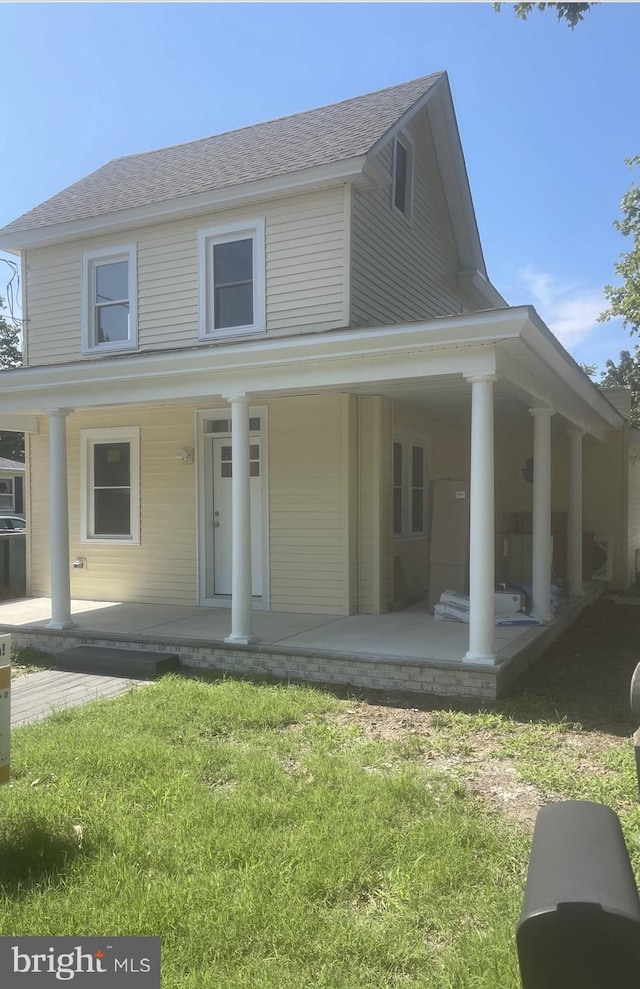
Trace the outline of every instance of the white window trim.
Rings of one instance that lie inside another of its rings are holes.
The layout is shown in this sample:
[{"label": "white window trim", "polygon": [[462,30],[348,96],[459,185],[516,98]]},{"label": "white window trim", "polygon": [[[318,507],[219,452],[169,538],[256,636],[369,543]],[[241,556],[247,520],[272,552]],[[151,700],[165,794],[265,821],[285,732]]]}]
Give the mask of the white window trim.
[{"label": "white window trim", "polygon": [[[83,252],[82,260],[83,265],[82,278],[82,354],[91,354],[127,351],[138,347],[137,265],[137,244],[128,244]],[[93,295],[94,287],[93,271],[97,263],[119,262],[124,260],[128,261],[129,325],[129,340],[110,343],[95,343],[95,305]]]},{"label": "white window trim", "polygon": [[[399,429],[394,431],[392,442],[392,478],[393,476],[393,444],[397,443],[402,446],[402,471],[401,488],[402,496],[401,525],[401,533],[393,532],[393,501],[392,505],[392,536],[395,541],[407,541],[427,538],[428,518],[428,498],[430,474],[430,444],[428,436]],[[412,449],[415,446],[423,448],[423,528],[418,532],[412,532]]]},{"label": "white window trim", "polygon": [[[256,218],[198,230],[199,321],[199,336],[201,340],[210,340],[216,338],[262,333],[266,332],[265,234],[265,218]],[[254,319],[252,324],[248,325],[216,329],[213,325],[213,293],[208,274],[211,269],[210,258],[214,244],[231,242],[251,236],[253,243],[253,307]]]},{"label": "white window trim", "polygon": [[[393,157],[391,191],[391,205],[393,212],[402,217],[406,222],[411,223],[413,209],[415,162],[415,144],[406,132],[401,132],[395,136],[393,144]],[[406,207],[405,211],[400,210],[395,203],[396,174],[397,158],[397,146],[399,140],[407,151],[407,172]]]},{"label": "white window trim", "polygon": [[[102,544],[110,545],[117,544],[140,545],[140,426],[130,427],[111,427],[80,430],[80,471],[81,486],[80,499],[80,520],[81,524],[80,539],[81,543]],[[93,459],[92,452],[94,444],[107,442],[128,442],[130,446],[130,512],[131,534],[127,536],[117,536],[109,537],[92,535],[93,525]]]}]

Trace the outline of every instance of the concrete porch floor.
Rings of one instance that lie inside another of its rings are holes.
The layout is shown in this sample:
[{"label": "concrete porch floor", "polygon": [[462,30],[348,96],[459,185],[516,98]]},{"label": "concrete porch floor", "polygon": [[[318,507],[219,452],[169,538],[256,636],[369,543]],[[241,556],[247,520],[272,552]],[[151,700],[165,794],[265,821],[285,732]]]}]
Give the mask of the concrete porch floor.
[{"label": "concrete porch floor", "polygon": [[[32,646],[54,653],[81,643],[176,650],[185,665],[240,672],[343,683],[387,689],[411,689],[432,693],[493,697],[531,663],[575,619],[584,606],[605,590],[602,584],[587,587],[584,597],[563,606],[552,623],[545,627],[496,628],[497,658],[495,664],[471,664],[462,662],[468,646],[467,625],[435,620],[422,601],[399,612],[376,615],[333,616],[254,611],[255,644],[240,647],[223,642],[230,629],[229,609],[73,600],[71,611],[77,627],[60,631],[45,628],[51,612],[49,598],[34,598],[0,602],[0,632],[10,632],[17,647]],[[482,691],[474,690],[481,681]]]}]

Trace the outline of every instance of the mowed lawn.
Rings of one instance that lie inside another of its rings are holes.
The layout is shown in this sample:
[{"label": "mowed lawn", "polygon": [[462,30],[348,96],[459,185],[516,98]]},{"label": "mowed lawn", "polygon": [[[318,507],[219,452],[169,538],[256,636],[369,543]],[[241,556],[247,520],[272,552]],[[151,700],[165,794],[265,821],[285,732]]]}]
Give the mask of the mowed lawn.
[{"label": "mowed lawn", "polygon": [[522,901],[531,836],[531,821],[517,814],[518,794],[503,813],[499,788],[481,785],[498,771],[528,787],[528,799],[583,797],[607,801],[620,814],[636,867],[639,826],[632,751],[628,739],[610,737],[595,755],[595,772],[581,774],[576,768],[583,757],[580,728],[543,719],[520,720],[511,712],[416,711],[415,726],[372,731],[366,704],[316,689],[171,676],[119,698],[52,715],[46,721],[13,731],[12,784],[0,790],[0,935],[161,935],[163,989],[236,989],[388,989],[400,987],[515,989],[519,982],[514,936]]}]

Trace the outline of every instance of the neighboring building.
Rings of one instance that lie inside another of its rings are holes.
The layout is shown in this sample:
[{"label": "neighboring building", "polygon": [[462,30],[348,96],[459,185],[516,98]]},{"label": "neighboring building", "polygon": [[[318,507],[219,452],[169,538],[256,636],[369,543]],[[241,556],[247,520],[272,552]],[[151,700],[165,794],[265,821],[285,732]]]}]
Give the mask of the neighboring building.
[{"label": "neighboring building", "polygon": [[11,513],[24,514],[24,487],[25,467],[24,463],[0,457],[0,513]]},{"label": "neighboring building", "polygon": [[[437,579],[447,583],[447,560],[430,561],[430,483],[453,478],[472,507],[457,568],[472,597],[468,662],[494,662],[493,590],[505,543],[494,534],[531,534],[529,573],[535,614],[550,618],[551,534],[565,546],[562,567],[574,596],[582,591],[582,530],[609,539],[611,587],[627,587],[640,536],[629,524],[628,422],[568,355],[531,306],[510,307],[490,282],[485,268],[447,76],[440,73],[302,114],[111,162],[0,230],[0,248],[22,254],[25,367],[2,372],[0,427],[26,429],[29,467],[29,590],[32,596],[52,595],[52,628],[70,626],[69,587],[73,598],[233,608],[229,642],[252,642],[252,609],[327,615],[380,614],[424,597]],[[82,569],[69,570],[76,557],[88,561]]]}]

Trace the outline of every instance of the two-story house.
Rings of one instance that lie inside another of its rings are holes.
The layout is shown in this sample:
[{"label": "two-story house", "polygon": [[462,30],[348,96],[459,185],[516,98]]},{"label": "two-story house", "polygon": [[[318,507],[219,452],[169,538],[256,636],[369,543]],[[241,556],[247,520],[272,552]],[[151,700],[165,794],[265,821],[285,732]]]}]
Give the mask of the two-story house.
[{"label": "two-story house", "polygon": [[[574,600],[583,594],[583,531],[606,535],[613,554],[612,585],[627,586],[640,540],[629,528],[629,431],[625,418],[588,379],[530,306],[509,307],[490,281],[485,268],[447,76],[440,73],[329,106],[196,141],[112,161],[0,230],[0,248],[21,255],[25,367],[1,372],[0,426],[28,431],[28,594],[51,599],[50,630],[73,629],[71,599],[228,609],[227,644],[248,647],[254,642],[256,611],[323,616],[381,615],[425,598],[431,581],[447,584],[447,560],[430,558],[434,531],[446,532],[447,507],[434,517],[434,482],[454,478],[451,513],[459,590],[469,590],[471,614],[455,669],[489,668],[497,663],[494,615],[496,540],[508,517],[530,518],[531,611],[544,623],[551,617],[552,522],[562,514],[567,555],[563,575]],[[425,610],[424,659],[443,660],[428,640],[436,626]],[[341,679],[369,682],[347,672]]]}]

